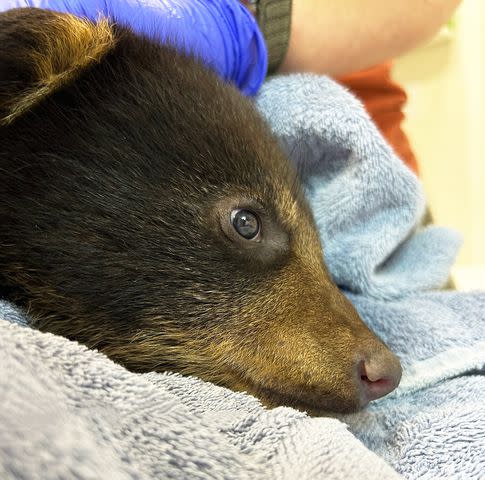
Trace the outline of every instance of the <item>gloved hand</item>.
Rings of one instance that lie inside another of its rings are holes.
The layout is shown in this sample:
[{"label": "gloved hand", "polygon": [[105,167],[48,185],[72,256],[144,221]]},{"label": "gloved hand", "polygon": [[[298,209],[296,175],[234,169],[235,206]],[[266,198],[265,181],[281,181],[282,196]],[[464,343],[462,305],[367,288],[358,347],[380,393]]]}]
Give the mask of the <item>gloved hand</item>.
[{"label": "gloved hand", "polygon": [[238,0],[71,0],[0,0],[0,11],[21,7],[36,7],[74,14],[96,20],[101,14],[122,24],[130,26],[135,32],[145,34],[157,40],[163,41],[168,40],[177,46],[200,57],[204,63],[214,70],[224,79],[234,83],[244,94],[255,95],[264,80],[267,67],[267,52],[263,37],[253,17]]}]

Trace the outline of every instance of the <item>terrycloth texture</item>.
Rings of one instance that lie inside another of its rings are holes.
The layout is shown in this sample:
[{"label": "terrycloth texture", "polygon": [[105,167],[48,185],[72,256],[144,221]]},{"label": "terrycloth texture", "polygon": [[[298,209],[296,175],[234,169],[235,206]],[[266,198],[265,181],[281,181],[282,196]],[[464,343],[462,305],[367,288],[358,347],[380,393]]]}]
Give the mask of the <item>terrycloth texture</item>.
[{"label": "terrycloth texture", "polygon": [[[485,471],[485,311],[485,293],[429,292],[445,282],[459,243],[455,233],[435,227],[416,231],[424,205],[422,190],[417,180],[390,151],[356,100],[330,80],[305,75],[273,79],[264,88],[257,102],[306,178],[308,194],[323,238],[326,258],[332,273],[366,321],[401,358],[405,370],[401,386],[394,394],[374,403],[364,411],[338,419],[312,418],[288,408],[264,410],[254,398],[193,379],[171,374],[133,375],[95,352],[61,338],[0,320],[0,478],[93,478],[163,478],[388,479],[401,478],[395,470],[408,478],[482,478]],[[25,317],[2,304],[0,316],[15,323]],[[341,421],[349,425],[353,436]]]},{"label": "terrycloth texture", "polygon": [[344,424],[334,419],[310,419],[303,413],[284,407],[269,411],[263,409],[256,399],[191,378],[186,378],[173,374],[134,375],[101,355],[60,337],[42,333],[0,320],[0,476],[1,480],[20,479],[158,479],[289,479],[373,479],[376,472],[383,480],[400,478],[386,463],[364,447],[346,428]]},{"label": "terrycloth texture", "polygon": [[466,294],[457,292],[430,292],[410,296],[394,302],[376,301],[365,297],[350,296],[363,318],[400,357],[404,370],[402,381],[397,391],[378,401],[371,403],[366,411],[341,418],[364,444],[392,464],[397,470],[408,478],[432,479],[441,478],[484,479],[485,473],[485,293]]},{"label": "terrycloth texture", "polygon": [[408,293],[440,287],[446,282],[449,271],[461,242],[459,235],[448,229],[432,227],[409,237],[419,223],[425,207],[424,197],[421,185],[415,176],[394,154],[357,100],[329,79],[313,76],[297,75],[289,78],[281,77],[268,82],[258,98],[258,105],[287,150],[307,179],[308,194],[324,244],[326,262],[337,284],[348,290],[379,298],[398,297]]}]

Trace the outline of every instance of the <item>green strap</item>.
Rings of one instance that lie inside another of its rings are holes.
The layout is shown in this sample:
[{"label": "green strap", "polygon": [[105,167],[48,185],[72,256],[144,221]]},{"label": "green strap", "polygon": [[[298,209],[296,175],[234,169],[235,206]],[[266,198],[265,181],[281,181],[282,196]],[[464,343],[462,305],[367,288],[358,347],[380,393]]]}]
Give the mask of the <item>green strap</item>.
[{"label": "green strap", "polygon": [[247,3],[249,8],[255,15],[266,42],[268,51],[268,74],[274,73],[278,69],[285,57],[288,47],[291,23],[291,12],[292,0],[249,0]]}]

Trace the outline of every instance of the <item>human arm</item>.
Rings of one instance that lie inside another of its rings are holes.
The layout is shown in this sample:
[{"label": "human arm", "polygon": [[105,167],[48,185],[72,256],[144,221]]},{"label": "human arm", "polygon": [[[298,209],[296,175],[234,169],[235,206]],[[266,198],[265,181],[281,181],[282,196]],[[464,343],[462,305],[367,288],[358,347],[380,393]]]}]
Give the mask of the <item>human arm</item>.
[{"label": "human arm", "polygon": [[398,56],[426,41],[435,34],[443,23],[447,21],[461,0],[293,0],[290,38],[288,50],[280,69],[281,72],[308,71],[335,76],[341,75],[367,68]]}]

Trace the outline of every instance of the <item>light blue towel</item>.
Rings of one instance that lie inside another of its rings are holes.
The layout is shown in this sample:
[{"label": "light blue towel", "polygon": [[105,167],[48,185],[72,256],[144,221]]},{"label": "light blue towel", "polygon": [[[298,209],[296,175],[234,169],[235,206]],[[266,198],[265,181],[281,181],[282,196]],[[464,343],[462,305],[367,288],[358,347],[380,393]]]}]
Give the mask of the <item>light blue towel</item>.
[{"label": "light blue towel", "polygon": [[457,233],[437,227],[418,228],[425,203],[420,181],[394,156],[359,103],[346,91],[327,78],[304,75],[273,78],[266,84],[256,102],[302,173],[323,242],[326,260],[333,276],[367,322],[401,358],[404,370],[401,386],[389,396],[373,403],[364,411],[336,418],[312,418],[288,408],[265,410],[255,398],[194,379],[172,374],[133,375],[99,354],[61,338],[11,324],[26,318],[5,304],[0,305],[0,316],[13,323],[0,322],[0,424],[9,428],[0,428],[0,477],[58,479],[70,473],[77,478],[100,478],[110,471],[110,478],[191,478],[358,479],[435,478],[485,479],[485,294],[432,291],[445,283],[461,241]]},{"label": "light blue towel", "polygon": [[334,82],[327,78],[307,75],[277,78],[265,84],[257,103],[287,150],[307,179],[308,195],[323,240],[326,261],[337,284],[350,291],[387,299],[442,286],[447,280],[449,272],[461,243],[461,237],[452,230],[434,227],[415,232],[425,208],[422,186],[415,176],[394,154],[357,100]]},{"label": "light blue towel", "polygon": [[441,478],[485,479],[485,359],[485,293],[430,292],[410,296],[390,302],[380,301],[357,295],[350,296],[363,318],[389,345],[400,356],[404,370],[401,386],[387,397],[371,403],[365,412],[340,417],[366,446],[387,460],[399,472],[410,478],[430,479]]}]

